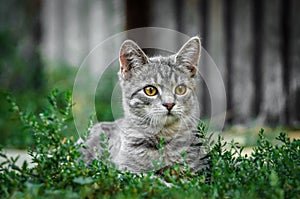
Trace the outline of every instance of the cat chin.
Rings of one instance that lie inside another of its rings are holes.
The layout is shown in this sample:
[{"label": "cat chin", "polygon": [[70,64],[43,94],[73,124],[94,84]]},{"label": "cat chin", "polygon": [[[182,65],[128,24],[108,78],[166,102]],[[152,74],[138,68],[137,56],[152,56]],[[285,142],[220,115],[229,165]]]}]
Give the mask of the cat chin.
[{"label": "cat chin", "polygon": [[179,122],[179,118],[176,116],[172,114],[168,114],[164,116],[162,120],[163,122],[163,126],[166,127],[173,126],[173,125],[178,123]]}]

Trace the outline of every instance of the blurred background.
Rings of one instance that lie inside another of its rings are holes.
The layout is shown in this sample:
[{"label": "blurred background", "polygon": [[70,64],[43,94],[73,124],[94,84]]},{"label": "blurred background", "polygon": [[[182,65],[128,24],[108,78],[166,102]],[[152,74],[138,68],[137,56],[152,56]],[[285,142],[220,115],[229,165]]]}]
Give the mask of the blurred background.
[{"label": "blurred background", "polygon": [[[42,111],[47,106],[45,98],[54,87],[64,90],[72,90],[76,73],[85,56],[100,42],[113,35],[126,30],[141,27],[161,27],[175,30],[190,36],[200,35],[202,42],[203,48],[207,50],[221,72],[226,90],[226,104],[221,105],[227,107],[225,130],[239,133],[240,129],[248,129],[266,126],[273,129],[282,128],[296,133],[300,126],[300,1],[296,0],[166,0],[84,0],[0,0],[0,125],[1,129],[0,144],[9,147],[23,148],[31,144],[31,136],[23,132],[16,121],[16,117],[9,112],[10,107],[5,98],[7,93],[12,93],[20,105],[29,111],[36,112]],[[96,103],[97,119],[110,121],[114,119],[111,111],[110,98],[114,85],[117,80],[118,63],[114,61],[112,68],[106,71],[97,88]],[[210,114],[210,99],[207,89],[204,84],[201,98],[203,119]],[[97,65],[98,59],[90,61],[89,65]]]}]

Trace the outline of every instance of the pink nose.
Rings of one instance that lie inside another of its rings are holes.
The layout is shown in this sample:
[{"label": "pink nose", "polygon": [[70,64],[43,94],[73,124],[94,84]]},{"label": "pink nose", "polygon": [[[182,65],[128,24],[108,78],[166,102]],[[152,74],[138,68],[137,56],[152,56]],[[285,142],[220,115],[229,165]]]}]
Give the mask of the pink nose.
[{"label": "pink nose", "polygon": [[161,104],[166,107],[169,112],[173,107],[174,107],[175,103],[163,103],[165,104]]}]

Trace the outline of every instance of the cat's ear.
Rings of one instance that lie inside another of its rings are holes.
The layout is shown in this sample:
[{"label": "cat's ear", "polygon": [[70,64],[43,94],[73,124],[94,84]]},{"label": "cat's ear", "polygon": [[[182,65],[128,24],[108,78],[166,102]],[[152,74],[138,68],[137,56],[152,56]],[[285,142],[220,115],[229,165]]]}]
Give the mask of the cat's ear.
[{"label": "cat's ear", "polygon": [[124,41],[120,49],[119,59],[120,65],[120,71],[123,78],[127,79],[131,76],[132,72],[132,69],[139,67],[142,65],[147,63],[148,62],[148,58],[142,50],[136,43],[131,40],[127,40],[125,41]]},{"label": "cat's ear", "polygon": [[187,67],[187,68],[191,74],[191,77],[194,77],[196,74],[197,70],[197,66],[200,58],[201,46],[200,38],[196,36],[197,37],[193,37],[186,42],[176,55],[176,63],[180,65],[182,67]]}]

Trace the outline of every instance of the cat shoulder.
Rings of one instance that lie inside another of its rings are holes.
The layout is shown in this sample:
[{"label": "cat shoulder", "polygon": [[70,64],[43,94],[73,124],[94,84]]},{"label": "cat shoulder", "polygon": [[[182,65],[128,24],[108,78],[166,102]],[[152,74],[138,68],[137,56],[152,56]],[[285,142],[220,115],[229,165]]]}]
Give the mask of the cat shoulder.
[{"label": "cat shoulder", "polygon": [[91,130],[90,131],[90,137],[97,136],[101,135],[99,134],[103,134],[108,138],[110,138],[112,134],[115,130],[116,129],[116,125],[115,122],[99,122],[92,126]]},{"label": "cat shoulder", "polygon": [[99,135],[103,134],[109,139],[113,137],[117,137],[120,132],[121,126],[123,126],[123,119],[121,119],[111,122],[101,122],[97,123],[93,126],[92,127],[90,131],[90,135],[89,137],[99,136]]}]

